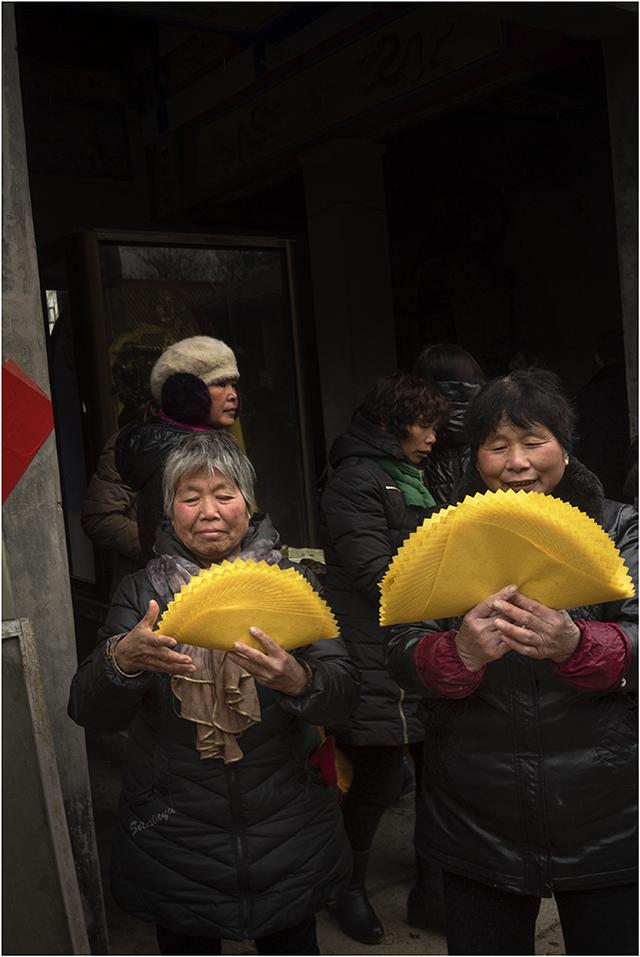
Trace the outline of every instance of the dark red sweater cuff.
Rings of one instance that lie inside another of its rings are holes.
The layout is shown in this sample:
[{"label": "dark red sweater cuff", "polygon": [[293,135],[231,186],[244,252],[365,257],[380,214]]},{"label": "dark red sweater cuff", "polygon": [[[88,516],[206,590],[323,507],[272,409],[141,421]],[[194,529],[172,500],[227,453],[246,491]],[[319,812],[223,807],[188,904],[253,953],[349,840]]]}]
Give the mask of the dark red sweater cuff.
[{"label": "dark red sweater cuff", "polygon": [[553,665],[559,675],[572,686],[585,691],[609,691],[622,682],[628,669],[632,651],[630,639],[620,627],[613,623],[577,620],[581,635],[580,641],[575,651],[564,663]]},{"label": "dark red sweater cuff", "polygon": [[436,695],[447,698],[458,699],[467,697],[475,691],[481,682],[484,675],[485,667],[477,672],[471,672],[463,664],[458,654],[455,639],[457,631],[453,629],[446,632],[440,632],[425,635],[416,646],[415,661],[418,676],[423,685]]}]

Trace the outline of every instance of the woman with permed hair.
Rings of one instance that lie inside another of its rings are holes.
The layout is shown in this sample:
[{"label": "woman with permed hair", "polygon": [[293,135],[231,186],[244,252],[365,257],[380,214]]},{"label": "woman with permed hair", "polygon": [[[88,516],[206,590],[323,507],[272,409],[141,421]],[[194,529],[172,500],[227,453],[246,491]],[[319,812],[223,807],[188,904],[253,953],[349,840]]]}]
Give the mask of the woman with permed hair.
[{"label": "woman with permed hair", "polygon": [[[425,728],[423,800],[417,818],[418,851],[442,863],[448,954],[534,954],[536,919],[542,898],[555,896],[567,954],[638,954],[637,811],[637,597],[568,609],[545,606],[512,583],[468,610],[463,617],[394,627],[388,645],[390,672],[405,690],[423,695]],[[606,499],[600,480],[574,457],[574,414],[555,374],[531,367],[487,383],[470,406],[465,425],[471,449],[471,461],[457,495],[504,491],[552,496],[582,510],[607,533],[618,548],[637,590],[637,512],[630,506]]]},{"label": "woman with permed hair", "polygon": [[417,755],[424,733],[416,715],[417,698],[407,696],[389,676],[384,661],[384,634],[378,623],[379,583],[399,545],[435,509],[435,501],[423,482],[421,467],[435,442],[437,426],[448,412],[448,404],[433,385],[412,374],[401,372],[375,382],[353,417],[349,429],[333,443],[329,459],[332,472],[322,497],[321,526],[327,568],[326,595],[339,621],[341,634],[360,673],[361,691],[360,704],[347,721],[331,726],[338,748],[350,758],[354,777],[342,805],[345,827],[355,856],[351,885],[332,909],[343,931],[354,939],[367,944],[378,943],[384,935],[382,926],[366,895],[365,880],[371,844],[383,812],[400,797],[403,780],[403,756],[406,745]]}]

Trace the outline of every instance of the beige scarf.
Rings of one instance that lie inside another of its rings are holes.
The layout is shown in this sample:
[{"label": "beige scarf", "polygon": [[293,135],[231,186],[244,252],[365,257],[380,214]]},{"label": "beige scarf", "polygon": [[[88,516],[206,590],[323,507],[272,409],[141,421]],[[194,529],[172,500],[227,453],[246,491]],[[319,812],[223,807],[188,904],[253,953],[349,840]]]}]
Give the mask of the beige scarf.
[{"label": "beige scarf", "polygon": [[[177,646],[191,657],[197,671],[190,676],[172,676],[171,690],[181,703],[181,717],[195,723],[197,730],[196,745],[202,759],[222,759],[226,765],[239,760],[244,756],[237,739],[244,731],[261,720],[261,710],[254,677],[228,657],[226,652],[201,648],[193,645]],[[202,569],[182,556],[164,554],[147,562],[146,570],[150,583],[158,595],[167,604],[189,579]],[[280,560],[281,554],[268,540],[258,540],[238,556],[274,564]]]},{"label": "beige scarf", "polygon": [[188,645],[184,652],[189,654],[196,668],[194,676],[173,676],[171,680],[172,691],[180,701],[182,717],[197,724],[197,748],[202,759],[222,758],[225,764],[241,760],[243,754],[237,739],[247,728],[261,720],[261,712],[254,678],[224,652]]}]

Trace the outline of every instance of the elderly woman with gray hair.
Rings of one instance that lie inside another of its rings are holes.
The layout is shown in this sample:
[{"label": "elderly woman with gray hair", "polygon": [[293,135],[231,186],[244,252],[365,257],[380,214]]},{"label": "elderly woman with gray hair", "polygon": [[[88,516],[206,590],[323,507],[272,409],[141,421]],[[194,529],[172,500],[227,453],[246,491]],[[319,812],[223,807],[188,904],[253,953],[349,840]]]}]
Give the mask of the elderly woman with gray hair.
[{"label": "elderly woman with gray hair", "polygon": [[158,615],[187,580],[211,564],[243,557],[287,566],[278,549],[278,536],[266,515],[250,515],[255,472],[245,455],[225,433],[187,435],[167,459],[164,476],[165,522],[157,532],[156,555],[143,570],[124,579],[116,592],[96,649],[80,666],[72,684],[69,714],[81,726],[102,731],[130,730],[112,864],[112,890],[119,905],[138,918],[156,922],[160,954],[221,954],[221,939],[254,939],[261,954],[318,954],[314,915],[349,877],[351,863],[335,790],[322,781],[309,759],[320,743],[316,726],[346,719],[357,702],[358,686],[354,668],[340,638],[310,644],[289,654],[270,636],[246,624],[264,648],[261,652],[238,642],[230,653],[183,645],[152,631]]}]

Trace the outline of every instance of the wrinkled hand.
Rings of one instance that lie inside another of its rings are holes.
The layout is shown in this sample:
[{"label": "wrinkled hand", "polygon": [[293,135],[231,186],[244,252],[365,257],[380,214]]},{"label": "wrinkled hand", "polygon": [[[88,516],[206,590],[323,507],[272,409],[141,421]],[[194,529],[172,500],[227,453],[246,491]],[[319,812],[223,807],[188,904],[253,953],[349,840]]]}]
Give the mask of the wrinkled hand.
[{"label": "wrinkled hand", "polygon": [[494,607],[495,601],[509,597],[516,591],[516,585],[510,585],[481,602],[473,608],[465,615],[455,640],[458,654],[468,671],[477,672],[487,663],[501,658],[511,648],[504,639],[502,632],[497,628]]},{"label": "wrinkled hand", "polygon": [[190,657],[172,650],[178,643],[174,638],[157,634],[152,631],[159,613],[158,603],[151,599],[146,614],[130,632],[117,643],[113,653],[120,669],[128,674],[134,674],[140,671],[166,673],[174,675],[190,675],[196,670]]},{"label": "wrinkled hand", "polygon": [[235,652],[228,652],[229,657],[241,666],[263,685],[288,695],[295,696],[302,694],[307,686],[307,673],[304,667],[265,632],[256,627],[250,627],[249,632],[263,644],[264,651],[257,650],[241,642],[234,642]]},{"label": "wrinkled hand", "polygon": [[565,662],[576,649],[580,640],[580,630],[565,610],[555,610],[523,595],[517,591],[505,600],[497,599],[492,604],[500,617],[495,618],[494,622],[508,648],[520,654],[539,659],[549,659],[557,663]]}]

